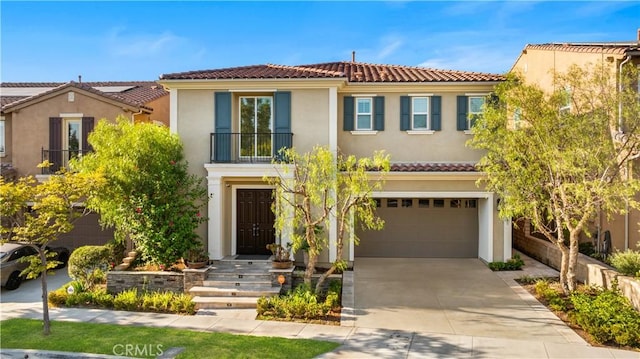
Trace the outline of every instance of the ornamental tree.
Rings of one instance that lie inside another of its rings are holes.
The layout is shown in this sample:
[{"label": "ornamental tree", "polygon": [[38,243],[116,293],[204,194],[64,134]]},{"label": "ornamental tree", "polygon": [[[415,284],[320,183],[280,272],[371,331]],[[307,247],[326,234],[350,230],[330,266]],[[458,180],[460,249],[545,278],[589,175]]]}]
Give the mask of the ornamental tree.
[{"label": "ornamental tree", "polygon": [[16,182],[7,182],[0,176],[0,216],[2,225],[0,229],[0,241],[16,241],[30,246],[37,250],[37,255],[25,257],[30,265],[21,273],[29,278],[41,277],[43,316],[43,333],[47,336],[50,332],[50,325],[48,303],[47,275],[50,269],[55,268],[60,262],[50,260],[54,254],[47,252],[46,247],[53,241],[57,240],[61,234],[69,233],[73,228],[74,221],[91,212],[82,202],[104,189],[106,182],[103,176],[98,172],[87,174],[70,173],[63,170],[43,182],[39,182],[31,176],[21,178]]},{"label": "ornamental tree", "polygon": [[[294,250],[305,249],[310,256],[304,276],[304,282],[310,286],[319,254],[331,245],[327,235],[332,217],[336,219],[337,233],[335,245],[337,256],[330,269],[321,276],[315,288],[317,294],[325,279],[337,270],[346,269],[346,262],[343,258],[343,247],[352,237],[357,245],[359,240],[352,229],[353,222],[365,229],[379,230],[383,228],[384,221],[375,214],[376,205],[371,196],[372,192],[382,187],[384,174],[390,170],[389,156],[377,151],[371,158],[359,158],[340,154],[336,157],[327,147],[315,146],[311,152],[299,154],[293,148],[281,150],[281,157],[286,161],[277,165],[278,176],[264,179],[275,187],[273,208],[276,232],[280,235],[288,228],[294,228],[291,238]],[[376,178],[370,178],[368,171],[377,170]]]},{"label": "ornamental tree", "polygon": [[102,225],[115,228],[116,241],[124,241],[127,237],[132,240],[144,259],[168,268],[186,253],[200,244],[195,229],[206,220],[201,214],[202,206],[206,203],[207,193],[200,177],[188,173],[188,165],[184,158],[182,142],[177,135],[170,133],[168,128],[148,123],[131,124],[125,117],[118,117],[115,124],[102,119],[87,139],[95,151],[83,156],[81,160],[73,164],[73,168],[85,173],[100,171],[104,172],[110,185],[90,202],[91,208],[100,214]]},{"label": "ornamental tree", "polygon": [[487,151],[479,164],[487,176],[482,180],[489,190],[496,192],[501,198],[499,209],[502,218],[528,218],[536,229],[563,252],[560,273],[562,287],[565,292],[574,291],[576,283],[575,273],[578,254],[578,242],[581,234],[590,235],[586,230],[600,212],[606,216],[625,212],[627,204],[637,206],[634,196],[640,189],[640,183],[627,174],[630,159],[637,157],[639,148],[640,108],[634,84],[638,77],[637,70],[631,66],[625,67],[619,89],[615,78],[609,70],[600,66],[581,68],[575,66],[555,78],[555,91],[548,93],[534,85],[525,84],[523,80],[513,75],[505,82],[497,86],[495,94],[499,100],[486,107],[483,117],[476,122],[473,139],[469,141],[470,146]]}]

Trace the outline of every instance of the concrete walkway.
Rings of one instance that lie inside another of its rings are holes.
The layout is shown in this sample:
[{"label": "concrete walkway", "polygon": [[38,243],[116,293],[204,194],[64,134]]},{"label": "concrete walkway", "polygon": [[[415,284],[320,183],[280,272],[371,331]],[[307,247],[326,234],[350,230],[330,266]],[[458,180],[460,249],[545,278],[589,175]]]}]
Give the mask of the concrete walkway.
[{"label": "concrete walkway", "polygon": [[[526,271],[505,273],[482,272],[486,276],[500,280],[511,292],[495,289],[496,303],[517,306],[505,308],[507,315],[502,315],[504,321],[483,323],[492,310],[483,309],[488,299],[479,297],[474,312],[469,312],[467,329],[464,319],[451,315],[444,308],[445,316],[450,316],[448,327],[427,316],[414,319],[403,316],[407,323],[434,322],[434,327],[402,327],[401,321],[391,321],[383,308],[378,308],[379,322],[368,316],[375,314],[372,304],[377,300],[373,298],[362,301],[358,298],[360,288],[349,288],[347,284],[353,281],[353,276],[346,275],[344,292],[345,318],[341,326],[275,322],[254,320],[255,310],[230,310],[214,312],[209,315],[186,316],[89,309],[77,309],[55,308],[51,310],[51,319],[56,320],[178,328],[205,331],[291,338],[305,338],[338,342],[342,344],[337,350],[324,354],[320,358],[566,358],[640,358],[640,353],[627,351],[593,347],[574,337],[569,329],[553,322],[554,316],[512,280],[523,275],[533,275],[536,270],[549,270],[545,266],[526,258]],[[8,302],[3,290],[1,313],[1,320],[16,317],[41,319],[40,302]],[[1,358],[23,358],[26,352],[30,358],[52,358],[54,354],[31,351],[2,349]],[[534,330],[530,337],[514,337],[499,326],[508,324],[512,333],[531,326]],[[438,298],[440,307],[446,308],[468,309],[458,303],[445,301],[451,300],[440,294]],[[410,298],[404,298],[400,290],[401,303],[406,306],[413,304],[417,311],[422,303]],[[529,318],[519,318],[516,310],[527,310]],[[552,336],[545,332],[540,326],[551,326]],[[387,310],[402,315],[399,306]],[[471,265],[472,270],[481,271],[485,269]],[[511,304],[500,297],[505,295],[510,298]],[[95,358],[106,358],[109,356],[91,356]],[[422,276],[423,281],[432,277]],[[520,298],[521,304],[514,298]]]}]

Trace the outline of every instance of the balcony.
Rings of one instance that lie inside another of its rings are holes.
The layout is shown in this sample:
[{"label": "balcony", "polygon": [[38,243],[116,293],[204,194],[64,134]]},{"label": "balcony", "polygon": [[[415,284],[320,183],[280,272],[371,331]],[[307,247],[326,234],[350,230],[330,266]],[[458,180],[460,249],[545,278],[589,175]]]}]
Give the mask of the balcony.
[{"label": "balcony", "polygon": [[53,164],[47,168],[43,167],[41,170],[43,175],[53,174],[58,171],[59,171],[61,167],[67,167],[68,163],[71,159],[81,157],[84,153],[88,153],[88,150],[58,150],[46,149],[42,148],[42,162],[47,160]]},{"label": "balcony", "polygon": [[278,151],[283,148],[290,148],[292,145],[293,133],[210,133],[210,159],[211,163],[269,163],[278,156]]}]

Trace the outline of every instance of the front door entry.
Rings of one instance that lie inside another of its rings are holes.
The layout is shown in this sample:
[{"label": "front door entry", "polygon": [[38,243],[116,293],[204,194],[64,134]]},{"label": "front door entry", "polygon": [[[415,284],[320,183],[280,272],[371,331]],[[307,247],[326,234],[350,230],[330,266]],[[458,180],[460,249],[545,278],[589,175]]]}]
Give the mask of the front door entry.
[{"label": "front door entry", "polygon": [[275,218],[271,209],[272,199],[272,189],[237,189],[237,196],[236,219],[237,217],[236,230],[237,254],[272,254],[266,247],[269,244],[275,242],[275,232],[273,227]]}]

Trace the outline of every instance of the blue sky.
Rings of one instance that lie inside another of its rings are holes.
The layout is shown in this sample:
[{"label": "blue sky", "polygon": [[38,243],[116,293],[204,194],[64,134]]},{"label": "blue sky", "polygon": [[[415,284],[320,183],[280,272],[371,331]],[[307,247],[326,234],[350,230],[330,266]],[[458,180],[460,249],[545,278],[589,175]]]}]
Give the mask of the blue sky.
[{"label": "blue sky", "polygon": [[457,2],[392,1],[386,2],[55,2],[1,2],[0,55],[1,65],[0,80],[6,82],[31,81],[70,81],[82,75],[84,81],[119,80],[154,80],[164,73],[270,63],[291,65],[350,60],[352,51],[356,51],[357,61],[500,73],[507,72],[526,43],[625,41],[635,40],[640,23],[640,2]]}]

